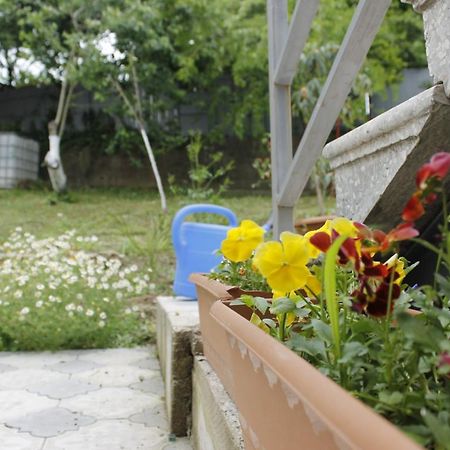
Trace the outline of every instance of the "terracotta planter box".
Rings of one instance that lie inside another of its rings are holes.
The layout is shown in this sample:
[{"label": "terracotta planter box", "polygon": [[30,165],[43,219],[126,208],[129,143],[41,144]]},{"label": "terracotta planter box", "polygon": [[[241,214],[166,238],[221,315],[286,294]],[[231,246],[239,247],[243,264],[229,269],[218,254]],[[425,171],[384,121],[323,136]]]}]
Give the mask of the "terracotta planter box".
[{"label": "terracotta planter box", "polygon": [[[207,275],[197,274],[192,274],[188,279],[196,285],[199,311],[200,327],[202,336],[203,350],[204,354],[213,368],[220,378],[226,390],[231,397],[234,398],[234,384],[235,380],[231,368],[231,352],[228,344],[225,330],[212,319],[210,315],[210,310],[214,303],[219,301],[222,303],[229,305],[232,300],[238,298],[244,293],[252,295],[271,296],[266,293],[257,291],[244,291],[239,288],[231,286],[227,286],[217,281],[209,279]],[[246,306],[233,306],[234,310],[239,314],[249,320],[252,312]]]},{"label": "terracotta planter box", "polygon": [[[345,391],[296,354],[249,322],[247,317],[238,314],[244,310],[230,305],[230,289],[197,274],[192,280],[197,284],[202,332],[206,356],[235,402],[239,411],[241,424],[243,430],[246,450],[260,449],[271,450],[337,450],[352,449],[375,450],[417,450],[421,448],[393,425]],[[216,292],[221,294],[215,297]]]}]

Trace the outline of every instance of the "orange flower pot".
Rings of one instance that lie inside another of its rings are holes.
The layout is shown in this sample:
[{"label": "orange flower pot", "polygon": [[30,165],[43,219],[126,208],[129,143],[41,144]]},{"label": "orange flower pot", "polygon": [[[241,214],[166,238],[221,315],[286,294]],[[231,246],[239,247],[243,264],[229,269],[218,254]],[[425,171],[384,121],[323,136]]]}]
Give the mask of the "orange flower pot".
[{"label": "orange flower pot", "polygon": [[[202,328],[203,338],[208,344],[209,354],[205,353],[215,370],[217,365],[217,351],[221,358],[221,364],[226,364],[226,370],[216,371],[227,389],[231,389],[233,398],[239,411],[244,437],[246,450],[260,449],[273,450],[340,450],[344,449],[385,450],[417,450],[421,448],[393,425],[359,401],[296,354],[252,324],[227,302],[214,301],[212,296],[218,285],[208,288],[205,283],[211,282],[204,277],[196,280],[199,296],[199,305],[202,309],[202,292],[210,295],[209,319],[202,317],[207,326]],[[211,353],[212,341],[216,349]]]},{"label": "orange flower pot", "polygon": [[[209,279],[207,275],[199,274],[191,274],[189,280],[196,285],[199,311],[200,329],[202,335],[203,351],[210,364],[218,375],[229,395],[234,399],[234,377],[231,369],[230,358],[230,349],[227,343],[225,330],[211,319],[210,310],[213,304],[218,301],[229,305],[232,300],[238,298],[243,294],[247,294],[257,296],[272,297],[267,292],[253,291],[244,291],[237,287],[231,286],[227,286],[217,281]],[[233,308],[242,316],[249,320],[251,316],[251,311],[246,306],[234,306]]]}]

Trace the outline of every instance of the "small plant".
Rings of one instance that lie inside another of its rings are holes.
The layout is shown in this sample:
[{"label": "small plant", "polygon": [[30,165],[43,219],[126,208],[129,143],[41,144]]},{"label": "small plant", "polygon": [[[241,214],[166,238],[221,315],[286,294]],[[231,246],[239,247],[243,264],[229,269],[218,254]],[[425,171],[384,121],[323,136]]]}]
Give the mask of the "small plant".
[{"label": "small plant", "polygon": [[172,193],[177,194],[185,193],[193,200],[206,200],[222,194],[229,188],[230,181],[227,176],[234,166],[234,161],[230,161],[225,164],[223,152],[218,151],[209,154],[207,159],[203,155],[203,148],[202,135],[198,132],[191,134],[191,140],[187,147],[187,154],[190,167],[188,171],[189,185],[186,187],[181,187],[177,185],[175,177],[171,174],[169,181]]},{"label": "small plant", "polygon": [[253,160],[252,166],[256,171],[258,175],[258,181],[252,184],[252,188],[263,187],[270,188],[271,178],[271,164],[270,153],[271,147],[270,140],[270,136],[267,132],[261,140],[262,147],[267,151],[263,155],[258,157]]},{"label": "small plant", "polygon": [[149,275],[140,271],[137,265],[126,266],[117,254],[107,256],[82,249],[91,247],[99,239],[95,236],[79,236],[73,229],[55,238],[39,239],[18,227],[0,247],[0,350],[53,350],[69,348],[97,348],[141,344],[150,338],[151,328],[144,313],[128,299],[149,294],[152,290]]}]

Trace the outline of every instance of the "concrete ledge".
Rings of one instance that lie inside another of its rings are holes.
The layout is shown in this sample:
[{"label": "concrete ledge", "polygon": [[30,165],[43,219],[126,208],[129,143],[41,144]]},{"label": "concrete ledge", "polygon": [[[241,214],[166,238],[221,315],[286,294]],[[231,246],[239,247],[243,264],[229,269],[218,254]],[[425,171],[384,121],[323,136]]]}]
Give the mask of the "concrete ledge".
[{"label": "concrete ledge", "polygon": [[165,389],[165,398],[170,430],[175,436],[185,436],[189,433],[191,418],[192,380],[193,354],[200,352],[198,336],[199,328],[198,306],[196,301],[188,301],[172,297],[161,297],[157,298],[156,310],[157,332],[157,347]]},{"label": "concrete ledge", "polygon": [[204,357],[196,356],[194,360],[192,381],[193,385],[192,412],[192,428],[191,439],[196,450],[243,450],[244,446],[242,434],[236,407],[224,389],[222,384],[213,370],[207,361]]},{"label": "concrete ledge", "polygon": [[388,228],[397,224],[404,205],[414,189],[415,172],[435,151],[450,151],[450,135],[447,130],[450,119],[450,101],[445,95],[443,85],[437,85],[386,112],[330,143],[324,149],[323,155],[330,159],[331,168],[335,169],[337,213],[358,221],[381,224]]}]

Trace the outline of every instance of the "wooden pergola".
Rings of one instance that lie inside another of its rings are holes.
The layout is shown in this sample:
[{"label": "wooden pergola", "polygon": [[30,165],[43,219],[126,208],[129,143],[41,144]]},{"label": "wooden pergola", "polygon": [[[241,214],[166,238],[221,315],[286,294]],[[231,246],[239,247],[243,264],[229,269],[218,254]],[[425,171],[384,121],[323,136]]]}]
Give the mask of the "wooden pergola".
[{"label": "wooden pergola", "polygon": [[350,91],[353,84],[392,0],[360,0],[353,17],[305,131],[294,155],[292,137],[291,100],[291,87],[297,68],[298,63],[309,34],[313,20],[319,7],[319,0],[298,0],[290,21],[288,19],[288,0],[267,0],[269,56],[270,122],[272,152],[271,156],[272,170],[272,201],[274,236],[278,237],[280,232],[293,230],[293,215],[294,207],[304,188],[315,163],[320,156],[327,139]]}]

